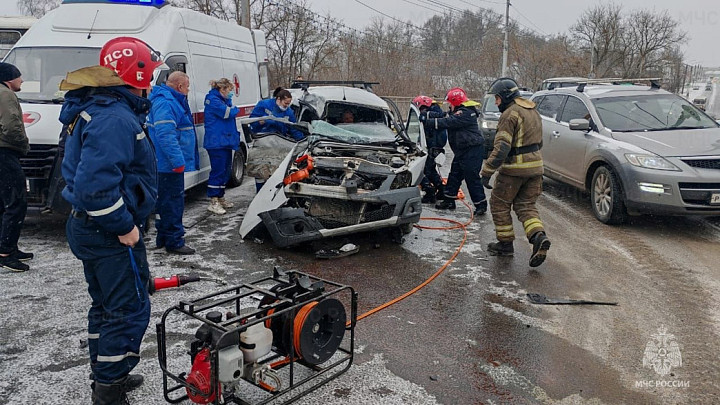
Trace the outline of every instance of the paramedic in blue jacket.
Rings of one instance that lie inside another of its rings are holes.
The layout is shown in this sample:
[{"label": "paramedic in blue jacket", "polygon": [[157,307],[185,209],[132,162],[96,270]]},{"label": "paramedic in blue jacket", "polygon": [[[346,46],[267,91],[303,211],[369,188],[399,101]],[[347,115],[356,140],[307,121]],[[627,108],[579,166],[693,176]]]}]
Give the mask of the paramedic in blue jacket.
[{"label": "paramedic in blue jacket", "polygon": [[443,200],[436,204],[435,208],[454,210],[456,207],[455,200],[463,180],[464,180],[475,208],[474,215],[485,215],[488,205],[479,173],[482,168],[484,153],[484,138],[480,132],[477,120],[479,111],[475,108],[481,104],[471,100],[470,101],[462,88],[457,87],[449,90],[446,99],[453,109],[448,113],[427,112],[420,119],[435,129],[448,129],[448,141],[454,155],[444,192]]},{"label": "paramedic in blue jacket", "polygon": [[[428,152],[424,168],[423,177],[421,183],[421,187],[425,194],[422,199],[422,203],[434,204],[438,198],[443,198],[444,188],[441,177],[438,171],[436,159],[438,156],[445,153],[444,147],[447,142],[447,130],[443,129],[436,129],[425,120],[424,126],[424,130]],[[422,114],[430,111],[441,114],[443,113],[437,102],[428,96],[421,95],[414,98],[412,102]]]},{"label": "paramedic in blue jacket", "polygon": [[[249,117],[251,118],[267,116],[271,116],[279,118],[286,118],[291,122],[297,122],[296,118],[293,111],[290,107],[292,100],[292,96],[289,91],[281,87],[277,87],[273,93],[273,98],[265,99],[257,103]],[[300,131],[279,121],[271,120],[262,120],[250,124],[250,130],[255,133],[264,132],[273,132],[288,136],[297,141],[304,139],[304,134]],[[266,179],[260,179],[256,178],[256,188],[258,192],[261,189]]]},{"label": "paramedic in blue jacket", "polygon": [[233,154],[233,150],[238,150],[240,139],[235,119],[239,109],[231,104],[234,86],[227,78],[210,81],[211,91],[206,95],[204,104],[205,132],[203,146],[207,151],[210,159],[211,167],[208,183],[207,194],[211,201],[208,210],[216,214],[225,214],[227,209],[235,205],[224,198],[225,188],[230,176]]},{"label": "paramedic in blue jacket", "polygon": [[152,104],[148,119],[149,134],[155,147],[158,171],[158,199],[156,209],[156,226],[157,232],[156,243],[158,248],[165,247],[167,252],[186,255],[194,254],[195,250],[185,244],[184,236],[185,232],[182,222],[184,207],[184,173],[198,170],[199,159],[193,118],[187,99],[190,84],[188,75],[180,71],[173,71],[163,85],[153,87],[149,98]]},{"label": "paramedic in blue jacket", "polygon": [[85,279],[92,302],[88,315],[88,344],[92,374],[92,404],[114,404],[127,403],[125,393],[142,384],[142,376],[128,374],[139,363],[141,343],[150,318],[150,303],[147,291],[149,272],[145,246],[142,239],[143,225],[155,205],[157,187],[155,157],[143,127],[151,103],[141,95],[149,88],[153,70],[162,63],[158,55],[143,42],[134,38],[120,37],[107,42],[100,52],[101,66],[92,66],[69,73],[59,88],[67,91],[59,120],[68,128],[62,172],[66,185],[61,195],[74,207],[66,225],[68,242],[73,253],[83,263]]}]

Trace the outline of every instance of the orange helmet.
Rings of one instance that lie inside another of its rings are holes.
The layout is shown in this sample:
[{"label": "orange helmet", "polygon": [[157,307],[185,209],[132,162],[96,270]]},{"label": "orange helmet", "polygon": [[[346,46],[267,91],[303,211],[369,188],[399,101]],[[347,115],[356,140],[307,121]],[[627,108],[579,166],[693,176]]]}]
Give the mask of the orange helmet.
[{"label": "orange helmet", "polygon": [[416,97],[412,100],[412,104],[419,108],[423,106],[427,107],[429,108],[435,100],[427,96],[421,95]]},{"label": "orange helmet", "polygon": [[461,87],[456,87],[449,90],[447,94],[445,99],[452,107],[456,107],[465,102],[469,100],[466,93]]},{"label": "orange helmet", "polygon": [[163,63],[158,52],[157,52],[144,42],[136,38],[128,37],[120,37],[109,40],[102,48],[100,54],[100,65],[114,70],[123,81],[129,86],[140,89],[147,89],[151,86],[152,76],[155,69]]}]

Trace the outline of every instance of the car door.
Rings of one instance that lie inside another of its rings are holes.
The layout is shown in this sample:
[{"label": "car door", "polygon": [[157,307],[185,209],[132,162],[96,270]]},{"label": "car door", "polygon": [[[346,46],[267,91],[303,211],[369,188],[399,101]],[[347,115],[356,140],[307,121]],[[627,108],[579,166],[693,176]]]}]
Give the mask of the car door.
[{"label": "car door", "polygon": [[567,96],[559,94],[547,94],[540,102],[537,106],[537,110],[542,119],[543,142],[542,155],[545,169],[551,171],[547,174],[554,174],[558,172],[558,160],[562,159],[562,144],[563,140],[560,137],[562,127],[558,120]]},{"label": "car door", "polygon": [[579,184],[584,184],[586,153],[589,141],[589,136],[588,131],[570,130],[569,125],[570,120],[575,119],[583,119],[590,120],[591,117],[588,108],[580,98],[570,95],[565,102],[559,120],[559,129],[560,135],[554,139],[556,145],[562,149],[555,150],[555,166],[557,170],[562,176],[566,177]]},{"label": "car door", "polygon": [[[420,113],[417,107],[411,104],[408,114],[408,118],[405,125],[407,134],[411,140],[417,144],[421,150],[427,154],[428,149],[424,131],[424,127],[419,119]],[[423,173],[427,155],[421,158],[415,159],[409,167],[413,177],[413,181],[412,184],[419,184],[419,182]]]}]

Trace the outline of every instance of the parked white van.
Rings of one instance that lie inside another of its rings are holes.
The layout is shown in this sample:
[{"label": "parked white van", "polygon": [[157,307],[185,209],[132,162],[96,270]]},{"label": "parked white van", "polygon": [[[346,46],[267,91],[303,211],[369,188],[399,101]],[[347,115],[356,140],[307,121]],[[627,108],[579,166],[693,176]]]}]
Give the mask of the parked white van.
[{"label": "parked white van", "polygon": [[[110,0],[64,0],[61,5],[44,16],[19,40],[4,60],[15,65],[22,71],[24,81],[21,92],[17,93],[22,106],[26,131],[30,140],[31,151],[21,162],[28,181],[28,198],[29,208],[63,211],[67,204],[58,196],[62,189],[58,153],[58,142],[62,126],[58,120],[64,93],[58,90],[58,85],[68,72],[84,67],[98,64],[100,48],[110,39],[120,36],[132,36],[142,40],[161,53],[166,65],[172,70],[180,70],[189,74],[191,82],[189,102],[193,114],[200,157],[200,171],[185,173],[185,186],[189,188],[206,181],[209,177],[210,165],[207,152],[202,148],[204,133],[204,98],[208,91],[210,80],[226,77],[235,83],[234,103],[241,108],[238,118],[249,115],[257,101],[269,96],[267,77],[267,53],[264,33],[258,30],[252,30],[193,11],[164,4],[163,0],[125,0],[121,3]],[[242,180],[247,152],[245,137],[241,135],[241,148],[235,153],[231,183],[237,186]],[[155,85],[164,82],[170,70],[157,70],[154,75]]]}]

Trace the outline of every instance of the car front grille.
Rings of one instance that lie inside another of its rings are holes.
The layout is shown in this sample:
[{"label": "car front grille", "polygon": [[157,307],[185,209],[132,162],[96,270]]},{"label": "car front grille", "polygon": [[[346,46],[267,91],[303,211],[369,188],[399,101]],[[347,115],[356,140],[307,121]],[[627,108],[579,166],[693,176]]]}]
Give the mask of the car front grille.
[{"label": "car front grille", "polygon": [[710,202],[712,194],[720,194],[720,183],[686,183],[680,182],[679,187],[681,196],[684,202],[688,204],[711,206],[720,208],[720,205],[715,204],[711,205]]},{"label": "car front grille", "polygon": [[29,186],[27,197],[28,206],[45,206],[47,195],[47,190],[54,163],[58,153],[58,145],[36,144],[31,144],[31,148],[28,154],[20,158],[20,163]]},{"label": "car front grille", "polygon": [[54,145],[32,144],[29,153],[25,156],[20,158],[20,162],[27,180],[41,179],[46,180],[49,178],[55,158],[58,152],[58,145]]},{"label": "car front grille", "polygon": [[720,169],[720,159],[684,159],[683,162],[692,167],[698,168],[709,169]]},{"label": "car front grille", "polygon": [[314,201],[308,213],[314,217],[327,229],[331,229],[363,223],[368,223],[391,218],[395,209],[395,205],[381,204],[368,204],[363,208],[362,203],[328,199],[323,199]]}]

